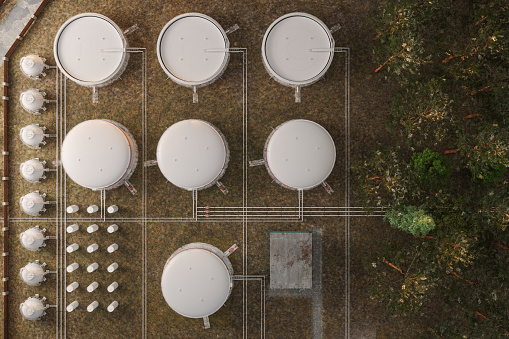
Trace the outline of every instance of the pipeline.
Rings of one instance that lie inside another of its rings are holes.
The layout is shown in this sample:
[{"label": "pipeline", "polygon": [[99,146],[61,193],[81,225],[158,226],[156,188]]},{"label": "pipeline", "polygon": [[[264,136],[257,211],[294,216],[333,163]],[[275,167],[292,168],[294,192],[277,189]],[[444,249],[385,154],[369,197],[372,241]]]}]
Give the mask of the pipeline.
[{"label": "pipeline", "polygon": [[[8,132],[8,112],[9,94],[8,89],[9,85],[8,80],[8,62],[10,57],[39,15],[42,11],[44,7],[49,0],[44,0],[40,5],[27,23],[3,58],[3,95],[2,99],[3,103],[3,149],[2,153],[3,157],[3,174],[2,178],[3,184],[3,200],[2,204],[3,208],[3,255],[3,290],[2,294],[3,298],[3,338],[7,339],[9,337],[8,324],[8,296],[9,292],[8,288],[9,274],[9,250],[8,243],[9,219],[8,215],[9,211],[8,192],[9,171]],[[5,1],[0,0],[0,5]]]}]

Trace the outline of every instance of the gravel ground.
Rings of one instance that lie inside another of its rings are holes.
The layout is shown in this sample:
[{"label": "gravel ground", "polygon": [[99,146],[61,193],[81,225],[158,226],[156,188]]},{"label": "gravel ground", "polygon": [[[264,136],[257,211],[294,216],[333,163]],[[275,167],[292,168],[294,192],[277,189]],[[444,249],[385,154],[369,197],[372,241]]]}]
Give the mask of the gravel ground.
[{"label": "gravel ground", "polygon": [[[162,27],[174,16],[188,12],[200,12],[215,18],[225,29],[237,23],[242,28],[229,36],[231,47],[248,47],[248,160],[262,159],[263,145],[272,128],[289,119],[306,118],[322,124],[332,135],[338,151],[338,162],[328,181],[337,193],[331,197],[320,187],[304,193],[305,206],[340,206],[344,204],[344,58],[337,54],[324,80],[302,90],[302,104],[294,104],[293,90],[273,82],[263,67],[260,48],[265,29],[279,16],[296,11],[314,14],[330,27],[339,22],[344,28],[334,34],[336,45],[350,47],[352,52],[351,107],[351,161],[356,161],[378,142],[390,143],[393,136],[382,127],[390,96],[390,86],[381,84],[373,74],[371,58],[372,39],[375,35],[369,13],[378,7],[380,1],[204,1],[118,1],[52,0],[47,6],[10,60],[10,96],[15,99],[27,88],[36,87],[47,92],[50,99],[56,96],[53,70],[44,81],[37,82],[24,78],[18,68],[20,58],[29,53],[37,53],[47,58],[49,64],[55,64],[52,51],[54,37],[61,24],[71,16],[84,12],[95,12],[107,15],[124,30],[136,22],[141,29],[128,36],[130,46],[148,48],[148,159],[154,159],[158,138],[168,126],[182,119],[197,118],[211,122],[223,132],[230,145],[230,165],[222,181],[232,193],[225,197],[213,187],[198,194],[199,206],[241,206],[242,199],[242,58],[234,54],[222,79],[200,90],[200,103],[192,104],[192,92],[167,80],[156,58],[156,40]],[[121,300],[121,312],[109,314],[103,308],[92,314],[81,311],[67,315],[67,336],[74,338],[114,338],[139,337],[141,330],[141,228],[137,223],[119,224],[121,231],[112,236],[104,232],[109,223],[101,223],[99,232],[89,235],[82,230],[89,224],[81,223],[82,231],[68,237],[67,243],[76,241],[83,247],[97,240],[102,249],[97,255],[86,255],[83,250],[67,256],[67,264],[74,260],[84,267],[95,259],[103,270],[89,274],[83,271],[67,274],[67,282],[76,279],[83,286],[67,299],[76,298],[84,307],[94,299],[83,289],[95,278],[104,288],[96,294],[106,305],[112,298],[104,289],[112,278],[104,269],[113,259],[123,268],[114,274],[121,287],[115,297]],[[202,321],[180,317],[164,304],[159,283],[164,263],[174,250],[190,242],[204,241],[226,250],[233,242],[242,246],[242,223],[158,223],[148,225],[148,329],[150,338],[242,337],[242,289],[239,283],[225,306],[211,317],[212,330],[204,331]],[[307,219],[304,223],[250,223],[248,234],[248,274],[269,274],[269,231],[310,230],[316,226],[323,226],[323,319],[324,338],[344,337],[344,220],[340,218]],[[377,336],[384,338],[409,338],[421,325],[416,321],[411,326],[388,316],[384,309],[369,299],[370,282],[361,266],[366,258],[380,252],[388,242],[405,241],[405,236],[391,229],[378,218],[359,218],[352,221],[352,329],[364,329],[367,324],[377,329]],[[98,118],[112,119],[125,125],[141,146],[142,137],[140,103],[141,56],[132,55],[122,79],[99,91],[99,105],[91,104],[91,90],[67,81],[67,130],[83,120]],[[13,338],[30,337],[50,338],[55,330],[55,309],[50,309],[44,320],[36,323],[22,320],[17,307],[26,296],[38,293],[55,303],[55,278],[51,275],[47,282],[35,289],[20,282],[18,271],[26,262],[38,259],[55,268],[55,242],[50,240],[47,249],[37,253],[28,252],[19,247],[18,234],[38,221],[33,222],[12,224],[10,241],[11,256],[10,330]],[[21,162],[35,156],[50,161],[55,158],[55,143],[52,139],[43,150],[28,150],[19,140],[18,131],[22,126],[35,122],[47,127],[52,134],[55,130],[55,106],[50,103],[48,111],[38,118],[23,112],[16,100],[11,100],[9,122],[11,165],[10,217],[22,217],[16,202],[21,196],[35,189],[48,193],[50,201],[56,196],[54,174],[41,184],[33,185],[22,180],[17,169]],[[309,338],[311,334],[311,298],[274,298],[267,298],[267,338]],[[189,216],[192,212],[191,194],[167,183],[156,167],[148,168],[148,216]],[[263,167],[249,169],[249,206],[296,206],[297,192],[286,190],[273,183]],[[122,217],[142,217],[141,195],[132,196],[122,187],[106,193],[107,204],[118,204]],[[259,285],[249,282],[249,337],[259,337]],[[99,193],[86,190],[67,180],[68,201],[84,207],[99,202]],[[230,257],[236,273],[242,273],[242,257],[240,250]],[[117,240],[122,249],[109,257],[103,248]],[[135,187],[142,188],[141,166],[137,167],[131,181]],[[55,227],[52,223],[38,223],[53,236]],[[48,216],[54,215],[54,208],[49,208]]]}]

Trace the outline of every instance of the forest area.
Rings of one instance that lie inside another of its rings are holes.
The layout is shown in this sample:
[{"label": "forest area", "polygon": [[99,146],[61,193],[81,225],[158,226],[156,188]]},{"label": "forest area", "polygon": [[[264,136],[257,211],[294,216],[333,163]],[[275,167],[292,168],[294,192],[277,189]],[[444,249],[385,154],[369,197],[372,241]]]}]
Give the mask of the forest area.
[{"label": "forest area", "polygon": [[450,338],[497,338],[509,336],[509,180],[507,170],[509,163],[509,4],[506,0],[485,1],[453,0],[420,1],[388,1],[374,13],[377,29],[373,52],[374,61],[378,66],[374,71],[381,86],[395,86],[390,111],[386,115],[386,126],[400,136],[392,145],[380,144],[367,156],[355,164],[356,194],[364,199],[366,206],[383,206],[387,208],[385,219],[391,226],[414,236],[403,248],[387,247],[383,255],[365,259],[364,265],[373,282],[371,297],[384,305],[391,314],[427,323],[423,337]]}]

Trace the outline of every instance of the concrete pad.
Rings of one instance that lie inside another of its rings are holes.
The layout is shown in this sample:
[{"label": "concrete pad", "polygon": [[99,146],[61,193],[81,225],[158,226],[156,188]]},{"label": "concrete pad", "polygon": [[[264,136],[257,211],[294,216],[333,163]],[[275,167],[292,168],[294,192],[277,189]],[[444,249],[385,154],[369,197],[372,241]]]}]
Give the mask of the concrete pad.
[{"label": "concrete pad", "polygon": [[312,289],[312,234],[307,232],[270,232],[270,289]]}]

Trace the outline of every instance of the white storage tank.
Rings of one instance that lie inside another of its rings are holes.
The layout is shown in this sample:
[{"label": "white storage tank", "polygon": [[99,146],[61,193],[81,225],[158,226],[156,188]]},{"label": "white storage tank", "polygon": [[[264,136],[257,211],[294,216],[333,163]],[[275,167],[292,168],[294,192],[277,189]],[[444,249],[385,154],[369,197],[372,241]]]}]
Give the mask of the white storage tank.
[{"label": "white storage tank", "polygon": [[213,125],[205,121],[192,119],[178,122],[169,127],[163,134],[160,139],[157,148],[157,161],[159,168],[166,179],[175,185],[187,190],[201,190],[216,184],[224,174],[228,165],[229,159],[229,151],[227,142],[222,133]]},{"label": "white storage tank", "polygon": [[33,286],[38,286],[42,282],[46,280],[45,275],[49,272],[43,268],[47,265],[44,263],[41,265],[37,259],[35,262],[29,263],[20,269],[20,276],[23,281],[27,284]]},{"label": "white storage tank", "polygon": [[44,72],[45,68],[46,69],[50,67],[45,64],[46,59],[34,54],[30,54],[20,59],[20,68],[23,74],[29,78],[39,80],[43,76],[47,76]]},{"label": "white storage tank", "polygon": [[46,229],[40,229],[39,226],[35,226],[35,227],[28,229],[20,234],[20,241],[23,247],[31,251],[39,251],[41,247],[46,247],[45,240],[49,238],[45,236]]},{"label": "white storage tank", "polygon": [[325,181],[332,171],[336,160],[336,151],[334,142],[327,130],[320,125],[312,121],[302,119],[286,121],[274,129],[267,139],[264,150],[264,155],[265,165],[271,177],[280,185],[287,188],[297,190],[305,190],[313,188],[321,184]]},{"label": "white storage tank", "polygon": [[299,88],[310,85],[321,79],[330,66],[334,55],[334,40],[328,27],[316,17],[306,13],[291,13],[280,17],[271,24],[265,33],[262,43],[262,55],[263,63],[268,73],[278,82],[286,86]]},{"label": "white storage tank", "polygon": [[193,318],[204,318],[214,313],[222,307],[231,293],[233,285],[233,268],[227,256],[219,249],[211,245],[203,243],[191,243],[176,250],[167,261],[163,270],[161,281],[162,292],[165,300],[174,311],[186,317]]},{"label": "white storage tank", "polygon": [[33,321],[39,320],[46,314],[45,310],[50,306],[44,304],[45,298],[40,298],[38,294],[33,297],[27,298],[24,302],[20,304],[20,311],[22,315],[25,319]]},{"label": "white storage tank", "polygon": [[41,149],[40,145],[44,145],[47,143],[43,140],[50,135],[45,133],[47,127],[42,127],[37,124],[32,124],[24,127],[20,129],[20,137],[23,143],[27,146],[34,149]]},{"label": "white storage tank", "polygon": [[46,93],[41,91],[33,88],[21,93],[20,98],[20,103],[24,110],[32,114],[37,115],[41,114],[40,110],[44,111],[46,110],[45,103],[50,101],[45,99]]},{"label": "white storage tank", "polygon": [[111,120],[100,119],[81,122],[70,130],[63,142],[61,153],[62,164],[68,176],[79,185],[95,190],[108,190],[123,185],[131,176],[136,168],[138,157],[138,150],[134,138],[124,126]]},{"label": "white storage tank", "polygon": [[187,13],[175,17],[165,25],[160,34],[157,43],[157,55],[161,66],[170,79],[178,84],[188,87],[199,87],[207,85],[213,82],[222,75],[226,68],[229,60],[229,41],[225,32],[218,22],[209,16],[198,13]]},{"label": "white storage tank", "polygon": [[122,30],[110,19],[103,15],[95,13],[82,13],[67,20],[61,27],[56,35],[54,43],[54,56],[58,67],[68,78],[80,85],[90,87],[99,87],[107,85],[119,78],[127,66],[129,55],[126,51],[127,43]]},{"label": "white storage tank", "polygon": [[32,183],[40,183],[40,179],[46,179],[45,172],[50,171],[46,167],[45,169],[46,161],[41,161],[37,158],[28,160],[20,165],[20,173],[24,179]]},{"label": "white storage tank", "polygon": [[45,206],[48,203],[45,201],[46,195],[45,193],[42,194],[38,191],[34,191],[20,198],[20,206],[23,211],[27,214],[33,216],[40,216],[40,213],[46,211]]}]

